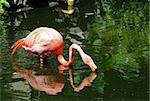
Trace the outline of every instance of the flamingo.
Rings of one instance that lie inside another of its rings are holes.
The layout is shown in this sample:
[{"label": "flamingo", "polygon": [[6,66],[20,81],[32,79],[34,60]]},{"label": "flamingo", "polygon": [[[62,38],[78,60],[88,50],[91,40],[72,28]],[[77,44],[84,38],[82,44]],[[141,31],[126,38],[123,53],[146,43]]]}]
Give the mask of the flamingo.
[{"label": "flamingo", "polygon": [[17,41],[12,45],[11,49],[13,49],[12,51],[11,58],[19,47],[25,48],[24,49],[28,52],[30,52],[38,55],[40,59],[40,64],[43,64],[43,58],[50,55],[55,54],[57,55],[57,58],[61,65],[66,66],[66,67],[70,65],[73,61],[73,56],[72,58],[73,50],[76,49],[78,51],[84,63],[90,67],[93,73],[97,68],[97,67],[94,62],[92,58],[84,52],[78,44],[73,43],[69,48],[69,61],[65,60],[62,53],[64,45],[63,40],[63,38],[59,32],[52,28],[44,27],[39,27],[34,30],[24,38],[21,39]]}]

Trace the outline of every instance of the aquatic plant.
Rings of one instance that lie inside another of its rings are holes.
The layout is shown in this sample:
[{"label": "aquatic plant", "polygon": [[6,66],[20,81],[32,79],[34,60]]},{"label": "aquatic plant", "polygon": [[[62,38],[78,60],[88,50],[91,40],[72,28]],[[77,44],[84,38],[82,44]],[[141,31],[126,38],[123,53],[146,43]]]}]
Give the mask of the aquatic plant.
[{"label": "aquatic plant", "polygon": [[5,8],[8,7],[9,7],[9,2],[8,4],[7,0],[0,0],[0,15],[4,13],[5,12]]}]

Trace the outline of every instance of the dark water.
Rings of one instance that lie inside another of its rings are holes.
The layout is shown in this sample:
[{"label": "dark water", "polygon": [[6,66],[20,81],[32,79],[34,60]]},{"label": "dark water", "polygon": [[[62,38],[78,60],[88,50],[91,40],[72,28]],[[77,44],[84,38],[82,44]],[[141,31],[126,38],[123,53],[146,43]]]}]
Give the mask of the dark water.
[{"label": "dark water", "polygon": [[[104,101],[148,101],[149,99],[149,46],[148,39],[149,35],[148,16],[148,3],[135,1],[136,2],[108,2],[104,1],[92,1],[85,3],[83,2],[85,1],[77,2],[73,8],[74,12],[71,14],[66,14],[62,12],[62,8],[67,9],[61,5],[62,4],[49,7],[36,8],[26,11],[19,12],[14,14],[10,13],[6,19],[6,23],[1,23],[0,52],[0,71],[1,101],[72,101]],[[95,74],[91,72],[88,66],[84,65],[78,53],[74,52],[75,61],[72,65],[70,70],[67,70],[61,73],[57,70],[60,66],[55,55],[49,57],[44,69],[40,69],[38,57],[30,53],[25,52],[22,48],[18,49],[11,62],[9,59],[11,52],[10,46],[19,39],[24,37],[36,28],[41,26],[52,27],[61,32],[64,39],[64,50],[63,52],[66,59],[68,58],[68,48],[73,43],[79,44],[85,52],[91,56],[95,62],[98,68]]]}]

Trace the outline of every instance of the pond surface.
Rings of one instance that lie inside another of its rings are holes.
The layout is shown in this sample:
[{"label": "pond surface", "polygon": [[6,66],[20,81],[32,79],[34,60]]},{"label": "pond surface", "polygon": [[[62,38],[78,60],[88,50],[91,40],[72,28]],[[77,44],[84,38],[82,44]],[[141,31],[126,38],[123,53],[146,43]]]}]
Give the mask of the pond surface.
[{"label": "pond surface", "polygon": [[[1,28],[0,31],[4,34],[1,34],[0,39],[0,84],[1,88],[0,97],[0,101],[75,101],[124,101],[149,101],[149,46],[148,39],[149,35],[148,16],[148,3],[144,2],[139,2],[135,0],[137,2],[106,2],[106,0],[85,2],[83,0],[74,4],[72,15],[62,11],[62,9],[69,9],[55,2],[50,2],[48,7],[35,8],[30,10],[7,14],[5,23],[0,24]],[[51,27],[59,31],[62,35],[64,39],[64,48],[63,53],[66,59],[68,58],[68,52],[69,46],[73,43],[79,44],[85,52],[91,56],[98,68],[95,73],[92,73],[88,66],[83,63],[78,52],[74,51],[74,57],[75,59],[69,70],[63,71],[59,71],[58,68],[64,68],[59,63],[55,55],[48,57],[43,69],[41,70],[38,57],[30,53],[25,52],[22,48],[18,49],[14,56],[12,61],[8,60],[11,53],[11,45],[19,39],[24,37],[36,28],[43,26]]]}]

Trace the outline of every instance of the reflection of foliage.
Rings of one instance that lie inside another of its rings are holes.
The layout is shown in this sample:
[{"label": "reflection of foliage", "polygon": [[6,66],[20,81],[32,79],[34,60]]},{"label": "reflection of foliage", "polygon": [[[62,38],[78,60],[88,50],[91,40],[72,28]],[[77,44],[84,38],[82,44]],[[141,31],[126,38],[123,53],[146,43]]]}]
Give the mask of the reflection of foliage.
[{"label": "reflection of foliage", "polygon": [[[95,45],[95,41],[100,42],[100,44],[96,47],[102,47],[104,48],[99,48],[99,54],[101,58],[102,63],[100,64],[103,69],[105,70],[114,69],[120,72],[124,78],[125,79],[136,77],[138,76],[139,70],[140,65],[142,65],[142,61],[148,62],[148,56],[145,55],[146,54],[148,55],[148,12],[147,14],[148,9],[148,5],[147,3],[135,2],[128,2],[124,3],[118,2],[113,2],[105,0],[102,0],[102,7],[105,14],[102,18],[96,17],[94,21],[90,24],[88,26],[89,31],[94,34],[98,34],[97,35],[89,35],[89,37],[93,37],[94,40],[90,43]],[[120,5],[119,8],[114,8],[114,5]],[[99,35],[99,38],[94,37],[95,36]],[[101,41],[96,41],[98,40],[100,40]]]},{"label": "reflection of foliage", "polygon": [[104,73],[100,72],[99,71],[98,76],[96,79],[94,84],[92,85],[94,89],[95,88],[97,92],[98,90],[98,94],[103,94],[104,92],[105,83],[104,78]]},{"label": "reflection of foliage", "polygon": [[[113,56],[113,67],[114,69],[119,71],[119,72],[123,74],[124,79],[129,77],[136,76],[138,76],[135,74],[139,72],[139,65],[133,57],[133,56],[128,53],[124,47],[119,47],[118,52],[118,53]],[[135,73],[133,76],[132,73]]]}]

